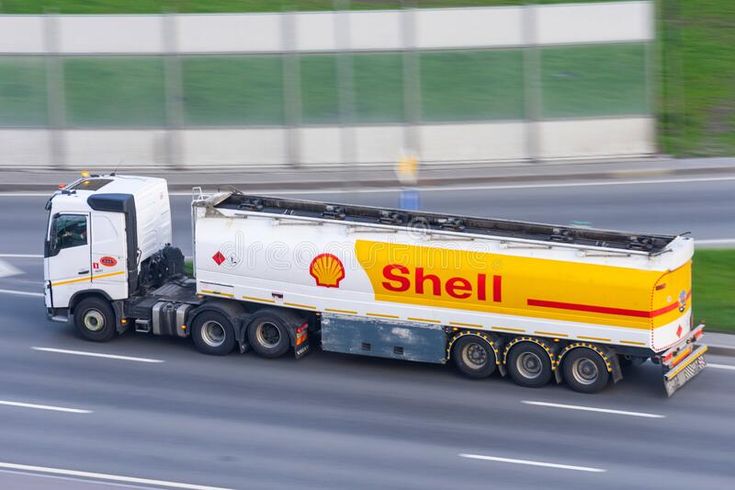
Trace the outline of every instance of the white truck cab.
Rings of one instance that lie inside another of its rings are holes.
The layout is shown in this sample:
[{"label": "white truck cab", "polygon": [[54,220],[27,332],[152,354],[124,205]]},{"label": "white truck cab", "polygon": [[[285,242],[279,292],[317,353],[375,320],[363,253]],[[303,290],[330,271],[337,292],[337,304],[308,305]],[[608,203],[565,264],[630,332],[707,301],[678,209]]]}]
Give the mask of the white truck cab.
[{"label": "white truck cab", "polygon": [[[112,302],[129,298],[137,290],[142,265],[171,242],[171,216],[166,180],[158,178],[110,175],[84,177],[56,192],[45,205],[49,215],[44,251],[45,302],[50,317],[64,321],[82,297],[98,296]],[[92,315],[89,322],[102,321],[102,316]]]}]

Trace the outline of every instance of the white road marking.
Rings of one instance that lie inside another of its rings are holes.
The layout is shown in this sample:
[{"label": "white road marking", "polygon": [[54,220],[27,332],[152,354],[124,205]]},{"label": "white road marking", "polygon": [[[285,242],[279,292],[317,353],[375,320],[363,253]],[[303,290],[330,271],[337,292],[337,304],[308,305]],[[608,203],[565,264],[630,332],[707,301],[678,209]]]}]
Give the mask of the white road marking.
[{"label": "white road marking", "polygon": [[38,297],[42,297],[45,295],[42,293],[35,292],[19,291],[3,289],[0,289],[0,294],[5,294],[18,295],[25,296]]},{"label": "white road marking", "polygon": [[82,351],[71,350],[43,347],[33,346],[32,349],[38,351],[54,353],[74,355],[92,357],[105,358],[109,359],[148,363],[161,363],[166,362],[162,360],[146,358],[126,356]]},{"label": "white road marking", "polygon": [[78,409],[73,408],[36,404],[10,401],[0,400],[0,405],[5,406],[9,406],[14,407],[35,409],[80,414],[87,414],[94,413],[90,410]]},{"label": "white road marking", "polygon": [[107,481],[121,483],[128,483],[178,489],[191,490],[232,490],[222,487],[218,487],[152,479],[109,474],[66,469],[49,467],[0,462],[0,469],[6,469],[10,470],[32,472],[49,475],[58,475],[76,477]]},{"label": "white road marking", "polygon": [[119,488],[143,490],[150,490],[155,487],[137,485],[124,483],[115,483],[107,481],[90,480],[77,477],[73,477],[56,475],[40,474],[27,471],[0,469],[0,474],[17,475],[27,477],[65,481],[78,483],[84,483],[88,486],[99,486],[103,485],[110,488]]},{"label": "white road marking", "polygon": [[522,403],[529,405],[575,410],[596,412],[612,414],[648,418],[665,418],[665,415],[654,414],[650,413],[639,412],[618,410],[593,407],[545,402],[523,400]]},{"label": "white road marking", "polygon": [[707,363],[707,367],[709,367],[717,369],[730,370],[734,370],[735,372],[735,366],[731,365],[719,364]]},{"label": "white road marking", "polygon": [[463,453],[458,455],[463,458],[500,462],[515,464],[562,469],[577,471],[599,473],[608,471],[606,469],[590,467],[551,463],[545,462],[508,458],[474,454],[465,454]]},{"label": "white road marking", "polygon": [[[706,182],[733,181],[735,177],[729,176],[722,177],[702,177],[658,179],[590,181],[545,183],[477,185],[418,186],[419,191],[433,192],[481,190],[526,189],[549,188],[584,187],[634,185]],[[276,189],[253,191],[257,194],[296,195],[322,194],[326,193],[337,194],[368,193],[399,192],[401,187],[387,187],[365,188],[360,187],[346,188],[326,188],[310,190],[280,190]],[[0,197],[48,197],[52,192],[43,193],[36,192],[26,193],[0,193]],[[172,196],[192,196],[191,191],[175,191],[168,194]],[[541,175],[537,177],[541,179],[545,177]],[[211,184],[213,188],[219,184]]]},{"label": "white road marking", "polygon": [[0,259],[0,278],[12,276],[21,274],[22,271],[8,263]]},{"label": "white road marking", "polygon": [[43,254],[20,254],[4,253],[0,253],[0,258],[9,258],[11,259],[16,258],[43,258]]}]

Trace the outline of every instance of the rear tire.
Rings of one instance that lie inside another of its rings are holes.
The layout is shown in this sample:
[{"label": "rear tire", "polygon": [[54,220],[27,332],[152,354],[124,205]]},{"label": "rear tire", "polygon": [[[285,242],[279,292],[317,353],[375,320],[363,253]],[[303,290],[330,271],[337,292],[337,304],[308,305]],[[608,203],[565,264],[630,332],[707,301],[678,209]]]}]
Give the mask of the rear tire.
[{"label": "rear tire", "polygon": [[289,334],[292,319],[290,315],[286,315],[281,312],[273,310],[261,310],[252,315],[250,323],[248,325],[247,332],[249,344],[258,355],[265,358],[276,358],[285,354],[289,349],[291,344]]},{"label": "rear tire", "polygon": [[515,383],[521,386],[534,388],[546,385],[551,379],[553,375],[551,360],[545,349],[535,343],[527,341],[522,341],[512,347],[506,359],[506,366],[511,377]]},{"label": "rear tire", "polygon": [[99,297],[90,297],[81,300],[74,310],[74,323],[77,330],[81,336],[88,340],[98,342],[106,342],[111,340],[115,337],[117,332],[114,312],[109,302]]},{"label": "rear tire", "polygon": [[205,354],[223,356],[229,354],[234,348],[236,343],[232,323],[226,316],[221,313],[214,311],[206,311],[196,316],[191,327],[191,332],[194,343],[198,351]]},{"label": "rear tire", "polygon": [[568,386],[575,391],[585,393],[596,393],[604,389],[607,385],[610,377],[605,361],[598,353],[591,349],[579,347],[573,349],[564,356],[563,363],[563,370],[564,378]]},{"label": "rear tire", "polygon": [[473,335],[466,335],[455,341],[452,347],[452,358],[459,371],[464,375],[470,378],[476,379],[480,379],[488,377],[493,374],[496,369],[496,358],[493,350],[486,340],[480,337]]}]

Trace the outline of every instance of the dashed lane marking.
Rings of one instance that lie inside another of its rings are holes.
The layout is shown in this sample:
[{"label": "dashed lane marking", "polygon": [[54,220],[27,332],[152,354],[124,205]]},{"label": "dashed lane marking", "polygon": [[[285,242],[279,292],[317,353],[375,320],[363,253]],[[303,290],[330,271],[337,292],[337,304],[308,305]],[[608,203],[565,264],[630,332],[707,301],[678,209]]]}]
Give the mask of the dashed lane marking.
[{"label": "dashed lane marking", "polygon": [[707,363],[707,367],[708,367],[716,369],[729,370],[734,370],[735,372],[735,366],[732,365],[720,364]]},{"label": "dashed lane marking", "polygon": [[89,482],[102,481],[152,486],[167,488],[189,490],[232,490],[226,488],[195,484],[161,480],[93,472],[59,468],[30,465],[20,464],[5,462],[0,462],[0,469],[28,472],[32,474],[36,473],[40,475],[56,475],[88,479]]},{"label": "dashed lane marking", "polygon": [[20,295],[21,296],[39,297],[43,297],[45,295],[42,293],[35,292],[19,291],[3,289],[0,289],[0,294]]},{"label": "dashed lane marking", "polygon": [[34,409],[79,414],[87,414],[94,413],[90,410],[55,406],[38,404],[21,402],[2,400],[0,400],[0,406],[8,406],[12,407]]},{"label": "dashed lane marking", "polygon": [[462,453],[458,455],[463,458],[480,460],[513,464],[533,466],[543,467],[576,471],[599,473],[606,472],[606,469],[591,467],[562,464],[537,461],[501,457],[475,454],[468,454]]},{"label": "dashed lane marking", "polygon": [[522,403],[524,404],[545,407],[567,409],[571,410],[595,412],[618,415],[639,417],[648,418],[665,418],[665,415],[649,413],[602,408],[586,406],[563,404],[547,402],[523,400]]},{"label": "dashed lane marking", "polygon": [[36,351],[72,355],[110,359],[146,363],[162,363],[166,361],[156,359],[146,358],[109,354],[100,353],[85,351],[81,351],[44,347],[33,346],[32,349]]}]

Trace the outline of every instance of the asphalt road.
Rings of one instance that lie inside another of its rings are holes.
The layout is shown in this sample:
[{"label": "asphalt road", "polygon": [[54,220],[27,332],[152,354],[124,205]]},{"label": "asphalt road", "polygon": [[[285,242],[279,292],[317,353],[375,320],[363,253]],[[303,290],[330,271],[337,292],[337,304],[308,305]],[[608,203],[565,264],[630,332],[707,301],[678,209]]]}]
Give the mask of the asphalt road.
[{"label": "asphalt road", "polygon": [[[0,257],[20,272],[0,281],[0,313],[3,340],[0,344],[0,487],[37,489],[138,488],[383,488],[571,488],[730,488],[735,477],[731,454],[735,443],[735,369],[709,368],[670,399],[665,398],[657,367],[649,364],[626,372],[624,381],[595,396],[583,396],[558,385],[524,390],[501,378],[478,381],[464,379],[450,367],[407,363],[316,352],[299,361],[291,359],[265,360],[251,354],[211,357],[198,354],[189,341],[128,334],[108,344],[93,344],[79,339],[70,326],[47,322],[40,297],[29,295],[38,292],[43,269],[38,258],[3,258],[1,254],[39,254],[44,222],[43,199],[36,197],[0,197]],[[590,221],[592,225],[674,233],[686,229],[709,239],[735,237],[732,207],[733,181],[679,184],[454,191],[423,193],[423,208],[557,222]],[[178,244],[189,245],[187,198],[174,199],[174,224]],[[324,199],[394,205],[395,193],[321,195]],[[117,355],[135,359],[85,356],[42,350],[35,347]],[[628,412],[612,413],[523,403],[530,401]],[[711,363],[735,365],[734,359],[709,357]]]}]

